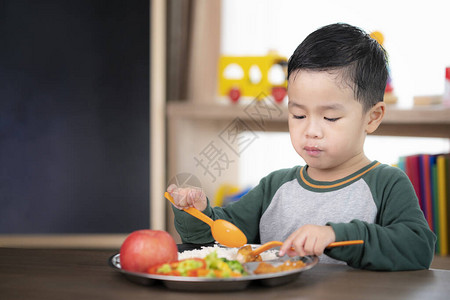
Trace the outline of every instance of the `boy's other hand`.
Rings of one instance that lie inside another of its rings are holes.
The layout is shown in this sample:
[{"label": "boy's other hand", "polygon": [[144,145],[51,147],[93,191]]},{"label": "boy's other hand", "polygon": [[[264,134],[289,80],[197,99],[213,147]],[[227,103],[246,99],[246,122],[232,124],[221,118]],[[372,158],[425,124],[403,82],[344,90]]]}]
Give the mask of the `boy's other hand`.
[{"label": "boy's other hand", "polygon": [[167,189],[167,192],[173,197],[174,201],[174,206],[181,210],[186,208],[193,207],[201,211],[205,210],[207,206],[206,196],[202,189],[194,187],[182,188],[177,187],[175,184],[171,184]]},{"label": "boy's other hand", "polygon": [[[335,235],[334,231],[331,226],[306,225],[299,228],[286,239],[283,244],[278,255],[282,256],[286,254],[290,256],[297,256],[314,255],[318,256],[322,255],[327,245],[335,241]],[[291,249],[292,247],[295,251]]]}]

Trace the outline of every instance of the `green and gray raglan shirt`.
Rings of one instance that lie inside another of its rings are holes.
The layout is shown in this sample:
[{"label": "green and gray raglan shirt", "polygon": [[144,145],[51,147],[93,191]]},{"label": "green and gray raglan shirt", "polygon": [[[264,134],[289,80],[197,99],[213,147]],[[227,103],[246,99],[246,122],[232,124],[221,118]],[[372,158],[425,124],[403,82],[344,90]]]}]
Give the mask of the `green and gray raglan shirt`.
[{"label": "green and gray raglan shirt", "polygon": [[[433,258],[436,237],[429,227],[419,206],[417,197],[412,185],[404,172],[396,168],[375,161],[351,175],[337,181],[327,182],[315,181],[307,175],[307,166],[278,170],[261,179],[260,183],[238,201],[223,208],[207,206],[204,212],[213,219],[224,219],[236,224],[245,234],[249,243],[258,244],[274,240],[283,241],[298,228],[306,224],[329,225],[334,229],[337,241],[363,239],[365,244],[327,249],[320,262],[331,262],[342,261],[353,267],[376,270],[408,270],[428,268]],[[200,244],[213,242],[208,226],[184,212],[174,208],[176,228],[184,243]]]}]

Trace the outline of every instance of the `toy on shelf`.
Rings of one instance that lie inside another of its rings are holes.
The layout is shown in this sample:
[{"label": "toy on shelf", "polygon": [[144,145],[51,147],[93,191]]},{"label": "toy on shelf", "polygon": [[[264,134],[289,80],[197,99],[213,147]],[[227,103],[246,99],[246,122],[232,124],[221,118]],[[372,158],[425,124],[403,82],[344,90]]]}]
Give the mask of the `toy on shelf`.
[{"label": "toy on shelf", "polygon": [[[389,104],[393,104],[397,103],[397,98],[394,93],[394,87],[393,89],[392,79],[390,74],[390,70],[388,69],[389,72],[385,90],[384,101],[385,103]],[[370,34],[370,36],[374,39],[382,46],[383,46],[384,40],[384,35],[379,31],[375,31]]]},{"label": "toy on shelf", "polygon": [[413,102],[415,107],[416,106],[425,106],[438,105],[442,105],[445,107],[450,107],[450,67],[446,67],[445,72],[444,94],[442,95],[436,95],[414,96]]},{"label": "toy on shelf", "polygon": [[242,189],[235,185],[227,184],[222,184],[218,189],[215,195],[214,202],[214,206],[220,206],[224,207],[231,203],[238,201],[238,200],[250,190],[250,188],[248,188]]},{"label": "toy on shelf", "polygon": [[445,106],[450,107],[450,67],[446,67],[445,72],[445,85],[444,89],[443,102]]},{"label": "toy on shelf", "polygon": [[266,56],[221,56],[219,62],[218,70],[219,88],[219,95],[229,98],[232,102],[236,102],[243,98],[256,98],[260,100],[270,95],[276,102],[281,103],[285,99],[287,84],[287,58],[279,55],[275,51],[270,51]]},{"label": "toy on shelf", "polygon": [[413,98],[413,102],[414,106],[423,106],[438,105],[442,104],[442,95],[424,95],[422,96],[414,96]]}]

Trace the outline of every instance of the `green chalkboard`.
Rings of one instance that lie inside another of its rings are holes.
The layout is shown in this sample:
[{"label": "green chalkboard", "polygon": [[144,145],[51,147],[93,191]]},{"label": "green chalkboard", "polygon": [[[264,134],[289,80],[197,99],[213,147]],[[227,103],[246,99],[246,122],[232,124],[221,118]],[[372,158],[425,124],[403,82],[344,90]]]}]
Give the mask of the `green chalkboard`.
[{"label": "green chalkboard", "polygon": [[0,233],[124,233],[150,226],[149,199],[149,1],[101,0],[54,1],[48,0],[0,0]]}]

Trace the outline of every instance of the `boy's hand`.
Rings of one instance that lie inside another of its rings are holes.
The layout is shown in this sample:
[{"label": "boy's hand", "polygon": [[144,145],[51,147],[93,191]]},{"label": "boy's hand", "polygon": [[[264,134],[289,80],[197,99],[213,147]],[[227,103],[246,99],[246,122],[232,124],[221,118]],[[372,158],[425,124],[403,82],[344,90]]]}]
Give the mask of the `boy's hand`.
[{"label": "boy's hand", "polygon": [[193,187],[187,188],[179,188],[174,184],[172,184],[167,188],[167,192],[173,197],[174,201],[174,206],[181,210],[186,208],[193,207],[201,211],[205,210],[207,206],[207,202],[206,197],[202,189]]},{"label": "boy's hand", "polygon": [[[327,246],[329,244],[335,241],[335,235],[334,231],[331,226],[306,225],[299,228],[286,239],[283,244],[278,255],[282,256],[286,254],[290,256],[296,256],[315,255],[319,256],[323,254],[324,250]],[[291,250],[291,247],[295,249],[295,251]]]}]

